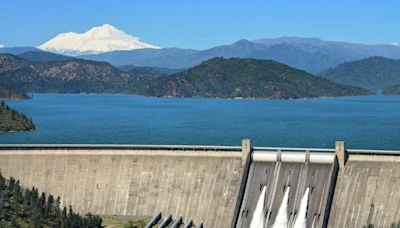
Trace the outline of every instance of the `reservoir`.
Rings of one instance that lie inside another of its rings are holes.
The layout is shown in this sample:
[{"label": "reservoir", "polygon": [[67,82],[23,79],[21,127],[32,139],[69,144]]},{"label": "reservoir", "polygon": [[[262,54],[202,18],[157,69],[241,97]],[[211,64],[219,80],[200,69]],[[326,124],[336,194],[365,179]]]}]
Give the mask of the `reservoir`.
[{"label": "reservoir", "polygon": [[294,147],[312,147],[333,148],[336,140],[345,140],[348,148],[400,150],[400,97],[392,96],[377,96],[287,100],[256,100],[202,99],[178,98],[150,98],[122,95],[50,94],[34,94],[31,100],[13,101],[5,102],[12,108],[25,114],[33,119],[37,129],[32,132],[10,133],[0,133],[0,144],[13,143],[78,144],[82,143],[99,144],[142,144],[205,145],[240,145],[242,138],[251,138],[257,146]]}]

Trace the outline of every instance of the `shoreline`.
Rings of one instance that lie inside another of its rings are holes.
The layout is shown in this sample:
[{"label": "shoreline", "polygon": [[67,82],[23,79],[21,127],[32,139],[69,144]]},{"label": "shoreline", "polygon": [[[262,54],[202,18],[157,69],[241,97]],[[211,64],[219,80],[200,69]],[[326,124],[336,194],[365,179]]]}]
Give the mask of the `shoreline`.
[{"label": "shoreline", "polygon": [[17,130],[3,131],[0,130],[0,133],[16,133],[27,132],[31,132],[35,130],[36,129],[33,129],[29,130],[25,130],[17,131]]},{"label": "shoreline", "polygon": [[0,101],[15,101],[25,100],[29,100],[33,99],[30,97],[28,98],[0,98]]},{"label": "shoreline", "polygon": [[[197,97],[182,97],[176,96],[178,97],[168,96],[148,96],[135,94],[125,93],[53,93],[39,92],[37,93],[30,93],[33,94],[41,94],[64,95],[98,95],[125,96],[129,96],[147,98],[171,99],[199,99],[222,100],[269,100],[273,101],[286,100],[302,100],[325,99],[340,98],[353,97],[372,97],[377,96],[376,94],[345,96],[330,96],[312,97],[290,98],[272,98],[250,97]],[[395,95],[378,95],[381,96],[397,96]],[[22,100],[29,100],[27,99],[19,99]]]}]

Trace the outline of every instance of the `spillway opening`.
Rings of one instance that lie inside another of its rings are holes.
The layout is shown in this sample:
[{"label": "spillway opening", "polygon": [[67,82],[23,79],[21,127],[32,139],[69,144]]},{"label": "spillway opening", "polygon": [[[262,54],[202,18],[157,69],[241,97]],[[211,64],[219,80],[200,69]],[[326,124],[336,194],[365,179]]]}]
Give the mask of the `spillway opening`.
[{"label": "spillway opening", "polygon": [[274,223],[272,227],[273,228],[287,228],[288,226],[288,203],[289,197],[290,187],[287,187],[280,207]]},{"label": "spillway opening", "polygon": [[[288,206],[289,202],[290,187],[287,187],[286,191],[281,204],[279,210],[272,228],[306,228],[307,222],[307,210],[309,194],[309,188],[307,188],[302,198],[295,222],[292,226],[289,226],[288,215]],[[260,227],[265,227],[263,226],[257,226]]]},{"label": "spillway opening", "polygon": [[256,208],[254,211],[252,219],[250,224],[250,228],[264,228],[265,220],[264,212],[264,208],[266,192],[266,186],[264,186],[260,195],[257,203]]},{"label": "spillway opening", "polygon": [[300,204],[300,208],[295,221],[293,228],[306,228],[307,222],[307,212],[309,193],[310,188],[307,188],[302,199]]}]

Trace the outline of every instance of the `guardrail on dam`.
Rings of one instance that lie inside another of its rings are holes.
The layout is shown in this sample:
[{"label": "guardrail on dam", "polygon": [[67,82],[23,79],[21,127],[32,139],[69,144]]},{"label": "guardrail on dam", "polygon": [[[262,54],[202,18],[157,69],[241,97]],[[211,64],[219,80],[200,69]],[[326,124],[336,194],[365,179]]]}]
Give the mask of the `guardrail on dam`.
[{"label": "guardrail on dam", "polygon": [[0,169],[5,176],[14,176],[26,187],[36,186],[41,190],[61,197],[63,205],[71,205],[78,211],[109,215],[145,216],[152,217],[160,212],[164,215],[172,215],[174,221],[182,216],[182,223],[188,224],[193,221],[206,227],[271,227],[275,224],[284,224],[288,227],[361,227],[372,223],[377,227],[387,227],[400,219],[400,151],[347,150],[344,146],[344,142],[337,142],[335,149],[284,148],[253,147],[250,140],[245,139],[241,147],[221,146],[158,146],[136,145],[0,145]]}]

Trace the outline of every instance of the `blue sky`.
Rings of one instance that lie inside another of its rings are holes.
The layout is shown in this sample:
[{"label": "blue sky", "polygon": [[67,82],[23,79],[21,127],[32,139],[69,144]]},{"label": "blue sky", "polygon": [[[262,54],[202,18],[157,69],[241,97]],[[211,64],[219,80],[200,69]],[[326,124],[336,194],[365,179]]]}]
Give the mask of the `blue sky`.
[{"label": "blue sky", "polygon": [[264,37],[294,36],[311,37],[319,37],[324,39],[362,43],[387,43],[400,42],[400,1],[344,0],[329,1],[325,0],[303,0],[299,1],[291,0],[264,0],[256,1],[222,0],[117,0],[112,1],[98,0],[59,0],[0,0],[0,43],[9,46],[36,46],[48,40],[61,32],[83,32],[92,27],[108,23],[128,33],[138,37],[145,42],[163,47],[176,47],[202,49],[224,44],[232,43],[242,38],[249,39]]}]

